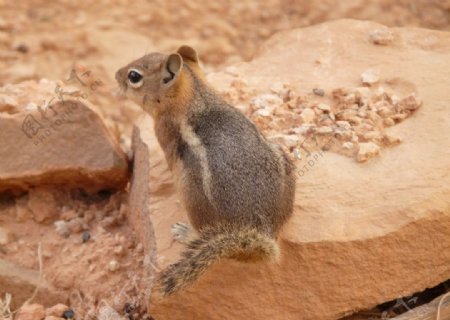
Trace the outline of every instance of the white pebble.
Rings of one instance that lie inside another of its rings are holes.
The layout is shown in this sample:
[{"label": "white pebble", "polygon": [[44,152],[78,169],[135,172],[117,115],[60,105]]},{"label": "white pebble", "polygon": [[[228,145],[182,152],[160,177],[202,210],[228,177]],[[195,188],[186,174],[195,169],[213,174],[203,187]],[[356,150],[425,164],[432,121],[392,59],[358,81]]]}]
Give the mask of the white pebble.
[{"label": "white pebble", "polygon": [[366,143],[360,143],[359,146],[359,150],[357,156],[357,161],[360,162],[364,162],[378,155],[380,151],[380,147],[376,144],[372,142],[368,142]]},{"label": "white pebble", "polygon": [[115,260],[111,260],[108,264],[108,269],[112,272],[117,271],[119,268],[119,263]]},{"label": "white pebble", "polygon": [[25,106],[25,110],[28,111],[32,111],[37,110],[37,106],[38,107],[36,103],[31,102],[29,103]]},{"label": "white pebble", "polygon": [[314,111],[313,110],[309,108],[305,108],[302,112],[300,116],[305,123],[313,123],[316,116]]},{"label": "white pebble", "polygon": [[321,126],[316,129],[316,132],[320,134],[325,134],[332,133],[333,131],[333,129],[331,127],[327,126]]},{"label": "white pebble", "polygon": [[278,96],[274,94],[263,94],[256,97],[251,100],[250,104],[254,109],[267,108],[274,108],[283,104],[283,100]]},{"label": "white pebble", "polygon": [[368,85],[372,85],[380,81],[380,72],[376,70],[370,69],[365,71],[361,74],[361,79],[362,83]]},{"label": "white pebble", "polygon": [[331,107],[327,104],[322,103],[320,104],[319,104],[318,108],[321,110],[326,111],[330,111],[331,109]]},{"label": "white pebble", "polygon": [[353,147],[353,143],[351,142],[344,142],[342,146],[344,147],[342,148],[348,149],[352,149]]},{"label": "white pebble", "polygon": [[263,108],[261,109],[259,109],[254,112],[254,115],[256,115],[264,117],[270,117],[272,114],[272,110],[267,109]]},{"label": "white pebble", "polygon": [[338,121],[336,121],[336,123],[338,126],[347,130],[349,130],[351,127],[350,123],[348,121],[340,120]]},{"label": "white pebble", "polygon": [[64,237],[68,237],[70,234],[70,230],[68,224],[63,220],[57,220],[59,221],[55,221],[54,224],[56,228],[56,232],[62,236]]}]

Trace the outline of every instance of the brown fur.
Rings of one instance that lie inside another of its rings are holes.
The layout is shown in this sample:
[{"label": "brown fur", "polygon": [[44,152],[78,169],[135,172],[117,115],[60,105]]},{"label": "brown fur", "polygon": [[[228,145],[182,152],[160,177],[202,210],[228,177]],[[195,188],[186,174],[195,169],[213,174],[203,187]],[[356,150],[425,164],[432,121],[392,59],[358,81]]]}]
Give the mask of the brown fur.
[{"label": "brown fur", "polygon": [[[229,105],[207,84],[194,49],[183,45],[176,53],[169,55],[155,53],[144,56],[116,72],[116,78],[123,90],[154,118],[156,135],[177,183],[177,187],[187,211],[190,222],[199,235],[197,239],[190,241],[180,261],[163,271],[157,283],[164,295],[172,294],[198,278],[214,262],[222,258],[229,258],[246,261],[274,260],[278,253],[277,238],[282,226],[292,214],[295,188],[293,165],[280,148],[267,142],[255,126],[241,113]],[[142,82],[135,84],[126,79],[130,70],[138,70],[142,77]]]}]

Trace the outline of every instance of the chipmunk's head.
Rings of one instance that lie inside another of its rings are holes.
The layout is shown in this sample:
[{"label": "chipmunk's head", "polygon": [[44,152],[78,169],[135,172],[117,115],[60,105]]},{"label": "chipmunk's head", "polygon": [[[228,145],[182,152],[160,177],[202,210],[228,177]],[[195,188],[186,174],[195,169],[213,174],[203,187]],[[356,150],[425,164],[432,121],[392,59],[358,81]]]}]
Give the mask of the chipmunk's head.
[{"label": "chipmunk's head", "polygon": [[182,83],[189,80],[183,79],[183,66],[188,64],[195,73],[201,72],[198,63],[198,56],[195,50],[188,46],[181,46],[177,52],[172,54],[152,53],[146,55],[130,63],[117,71],[115,77],[122,91],[131,99],[140,105],[146,111],[153,115],[166,106],[163,105],[169,99],[176,100],[186,94],[177,91],[184,90]]}]

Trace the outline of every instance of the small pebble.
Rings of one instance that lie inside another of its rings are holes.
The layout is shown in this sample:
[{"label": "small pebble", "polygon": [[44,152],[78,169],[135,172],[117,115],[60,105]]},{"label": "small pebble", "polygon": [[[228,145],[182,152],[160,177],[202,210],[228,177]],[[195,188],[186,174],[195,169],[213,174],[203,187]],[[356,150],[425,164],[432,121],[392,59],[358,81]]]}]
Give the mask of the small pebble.
[{"label": "small pebble", "polygon": [[318,127],[316,130],[317,133],[321,134],[325,134],[332,133],[333,131],[333,129],[331,127],[327,126],[321,126],[323,127]]},{"label": "small pebble", "polygon": [[353,147],[353,143],[351,142],[344,142],[342,146],[344,147],[342,148],[348,149],[352,149]]},{"label": "small pebble", "polygon": [[62,214],[60,216],[63,220],[68,221],[69,221],[78,217],[78,215],[76,211],[69,209],[68,210],[64,210]]},{"label": "small pebble", "polygon": [[114,254],[119,255],[117,256],[122,256],[124,254],[124,250],[123,246],[119,245],[120,246],[116,246],[114,249]]},{"label": "small pebble", "polygon": [[23,53],[27,53],[29,52],[29,48],[26,44],[22,43],[18,44],[14,46],[13,45],[13,49],[19,52]]},{"label": "small pebble", "polygon": [[302,159],[300,150],[296,148],[293,150],[293,154],[295,158],[300,160]]},{"label": "small pebble", "polygon": [[83,229],[83,221],[81,218],[77,217],[71,220],[66,223],[71,233],[78,233],[82,231]]},{"label": "small pebble", "polygon": [[108,263],[108,269],[112,272],[117,271],[119,267],[119,263],[115,260],[113,260]]},{"label": "small pebble", "polygon": [[392,115],[394,116],[389,117],[396,122],[400,122],[406,118],[407,116],[407,114],[403,113],[399,113],[397,114]]},{"label": "small pebble", "polygon": [[390,146],[395,145],[401,142],[401,139],[397,137],[395,137],[388,135],[384,134],[382,138],[382,143],[387,146]]},{"label": "small pebble", "polygon": [[82,235],[82,242],[85,243],[91,239],[91,236],[90,231],[87,230],[83,232]]},{"label": "small pebble", "polygon": [[305,108],[302,112],[300,116],[304,122],[305,123],[313,123],[316,116],[314,111],[313,110],[309,108]]},{"label": "small pebble", "polygon": [[351,127],[350,123],[348,121],[340,120],[341,121],[336,121],[336,123],[338,126],[347,130],[349,130]]},{"label": "small pebble", "polygon": [[113,227],[113,226],[117,225],[117,221],[116,217],[112,216],[107,216],[109,217],[104,217],[100,222],[101,226],[105,228]]},{"label": "small pebble", "polygon": [[408,110],[413,111],[419,108],[422,103],[422,102],[413,95],[410,95],[400,100],[396,105],[397,110]]},{"label": "small pebble", "polygon": [[361,74],[361,80],[363,84],[370,85],[376,84],[380,80],[380,76],[379,71],[374,70],[370,69],[371,70],[367,70]]},{"label": "small pebble", "polygon": [[283,101],[279,96],[272,94],[263,94],[258,96],[257,96],[250,101],[250,105],[251,105],[253,109],[260,109],[264,108],[268,109],[272,109],[276,107],[282,105]]},{"label": "small pebble", "polygon": [[387,118],[383,120],[383,123],[384,125],[390,127],[388,126],[392,126],[395,125],[395,121],[394,120],[390,118]]},{"label": "small pebble", "polygon": [[[344,97],[344,101],[348,104],[355,104],[356,102],[356,97],[355,93],[350,93]],[[357,109],[357,107],[359,106],[355,105]]]},{"label": "small pebble", "polygon": [[380,140],[381,138],[381,133],[377,131],[370,131],[363,134],[364,139],[369,140]]},{"label": "small pebble", "polygon": [[363,120],[359,117],[355,116],[351,117],[350,116],[347,120],[351,123],[357,125],[359,125],[362,121]]},{"label": "small pebble", "polygon": [[388,106],[385,106],[381,107],[378,111],[378,113],[381,117],[386,118],[393,114],[394,113],[392,109],[393,108],[386,107]]},{"label": "small pebble", "polygon": [[73,319],[75,315],[75,312],[71,309],[69,309],[65,311],[62,316],[63,316],[64,319]]},{"label": "small pebble", "polygon": [[378,155],[380,151],[380,147],[376,144],[372,142],[368,142],[366,143],[360,143],[359,146],[360,147],[357,156],[357,161],[360,162],[364,162]]},{"label": "small pebble", "polygon": [[324,90],[323,89],[315,88],[314,87],[313,92],[315,95],[323,97],[325,94]]},{"label": "small pebble", "polygon": [[338,114],[337,113],[338,118],[345,120],[349,120],[351,118],[356,116],[357,115],[357,111],[352,109],[346,109]]},{"label": "small pebble", "polygon": [[323,103],[319,104],[318,108],[323,111],[329,112],[331,109],[331,107],[327,104],[326,104]]},{"label": "small pebble", "polygon": [[370,41],[378,45],[387,45],[389,44],[394,40],[394,36],[392,32],[386,27],[385,28],[377,29],[371,32],[369,36],[370,37]]},{"label": "small pebble", "polygon": [[394,95],[392,95],[391,94],[390,99],[392,103],[393,104],[395,105],[396,104],[401,100],[398,96]]},{"label": "small pebble", "polygon": [[67,238],[70,234],[70,231],[68,226],[66,222],[62,220],[61,220],[54,222],[54,224],[56,228],[56,232],[62,236]]},{"label": "small pebble", "polygon": [[272,112],[271,110],[262,108],[263,109],[260,109],[256,110],[254,114],[257,115],[264,117],[268,117],[271,116]]},{"label": "small pebble", "polygon": [[358,87],[354,89],[354,93],[355,92],[361,97],[368,97],[370,94],[370,89],[366,87]]}]

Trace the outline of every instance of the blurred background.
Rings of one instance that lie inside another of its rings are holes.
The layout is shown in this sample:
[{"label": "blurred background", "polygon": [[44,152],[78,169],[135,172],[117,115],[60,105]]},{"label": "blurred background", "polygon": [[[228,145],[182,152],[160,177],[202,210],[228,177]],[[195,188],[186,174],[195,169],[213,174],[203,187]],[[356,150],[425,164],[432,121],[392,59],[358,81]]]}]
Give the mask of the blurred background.
[{"label": "blurred background", "polygon": [[[105,56],[115,55],[112,51],[119,53],[143,47],[148,50],[169,50],[185,42],[197,47],[201,53],[204,62],[215,67],[235,61],[250,59],[264,40],[280,30],[306,26],[330,20],[345,18],[371,20],[390,26],[411,26],[444,30],[450,30],[450,0],[362,0],[342,1],[334,0],[312,1],[308,0],[228,1],[218,1],[202,2],[190,0],[105,1],[80,1],[75,4],[71,1],[4,1],[0,3],[1,17],[0,23],[2,63],[13,62],[17,59],[33,63],[38,72],[46,72],[50,75],[58,75],[56,71],[74,60],[87,59],[90,63]],[[52,64],[53,70],[47,70],[45,63]],[[24,54],[15,57],[12,49]],[[3,83],[9,79],[1,78]],[[137,56],[143,52],[134,52]]]},{"label": "blurred background", "polygon": [[147,0],[129,1],[123,0],[79,1],[75,2],[66,0],[53,1],[37,0],[24,1],[2,0],[0,6],[0,85],[31,79],[47,78],[52,80],[67,79],[74,64],[80,64],[92,72],[94,77],[106,84],[88,99],[100,107],[110,126],[120,135],[131,130],[129,125],[142,111],[125,101],[126,108],[117,108],[111,104],[117,101],[114,95],[116,88],[114,73],[119,67],[148,52],[174,50],[181,44],[189,44],[197,49],[207,72],[219,70],[230,64],[251,59],[265,40],[278,31],[320,23],[329,20],[345,18],[371,20],[390,26],[410,26],[444,30],[450,30],[450,0],[355,0],[351,1],[331,0],[312,1],[308,0],[220,1],[168,0]]}]

